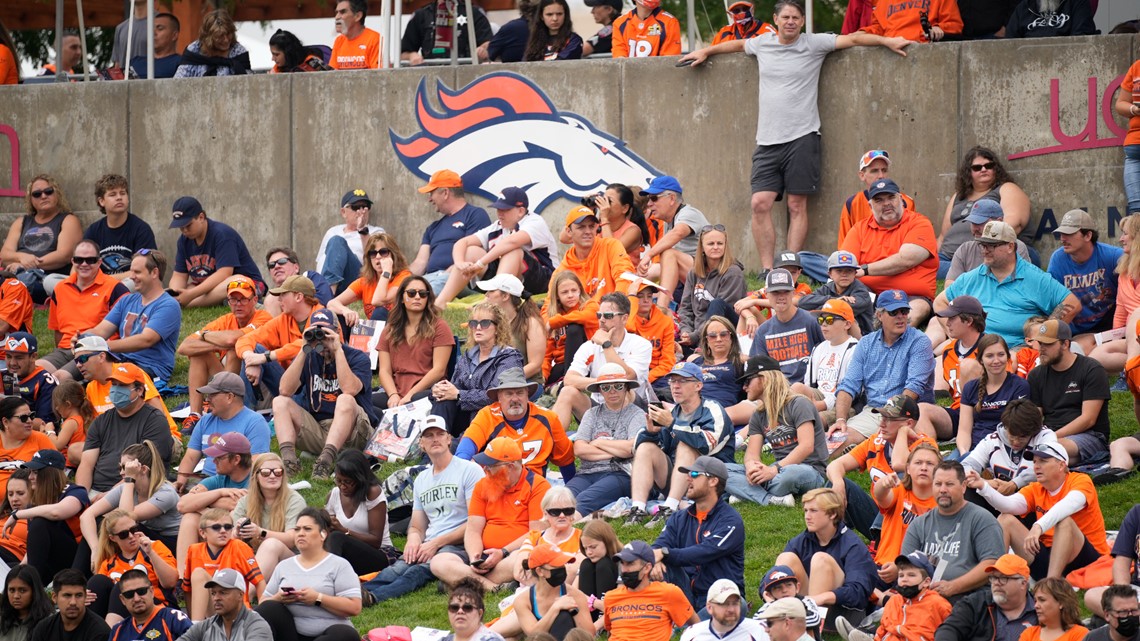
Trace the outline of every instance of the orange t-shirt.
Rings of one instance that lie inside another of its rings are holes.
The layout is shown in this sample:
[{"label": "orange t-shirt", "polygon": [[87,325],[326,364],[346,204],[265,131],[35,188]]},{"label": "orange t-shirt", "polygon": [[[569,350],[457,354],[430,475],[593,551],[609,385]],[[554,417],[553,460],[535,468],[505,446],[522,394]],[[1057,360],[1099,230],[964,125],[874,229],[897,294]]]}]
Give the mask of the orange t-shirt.
[{"label": "orange t-shirt", "polygon": [[609,631],[611,641],[666,641],[671,638],[675,627],[683,627],[692,617],[695,611],[679,587],[662,581],[653,581],[639,590],[631,591],[623,585],[605,593],[603,619],[605,629]]},{"label": "orange t-shirt", "polygon": [[5,85],[15,85],[19,83],[18,63],[14,54],[6,45],[0,44],[0,84]]},{"label": "orange t-shirt", "polygon": [[936,497],[932,495],[924,500],[900,485],[892,489],[895,501],[889,508],[878,507],[883,516],[881,535],[876,551],[875,562],[880,565],[887,563],[893,563],[900,553],[903,540],[910,523],[919,516],[936,507]]},{"label": "orange t-shirt", "polygon": [[[1131,96],[1131,102],[1134,104],[1140,104],[1140,60],[1138,60],[1130,66],[1123,79],[1121,86],[1122,96]],[[1124,140],[1123,145],[1127,146],[1140,144],[1140,115],[1129,117],[1129,128]]]},{"label": "orange t-shirt", "polygon": [[469,502],[469,516],[480,516],[486,519],[482,535],[484,550],[504,547],[530,531],[530,522],[542,520],[544,515],[541,505],[543,497],[550,488],[549,482],[542,476],[524,468],[519,481],[496,501],[492,502],[487,497],[489,484],[495,482],[490,478],[482,478],[476,484]]},{"label": "orange t-shirt", "polygon": [[[32,319],[34,312],[34,304],[26,287],[17,278],[9,278],[0,283],[0,320],[6,323],[16,331],[32,332]],[[0,350],[0,355],[6,357],[6,350]]]},{"label": "orange t-shirt", "polygon": [[[243,575],[247,588],[253,588],[263,577],[253,551],[246,542],[231,538],[216,556],[210,552],[207,543],[202,542],[191,545],[188,550],[184,571],[183,588],[189,593],[191,586],[191,575],[195,569],[202,568],[211,576],[219,569],[227,568],[235,570]],[[249,589],[244,596],[246,606],[250,608],[249,597]]]},{"label": "orange t-shirt", "polygon": [[[841,247],[848,232],[859,222],[872,216],[872,211],[865,190],[852,195],[845,203],[840,215],[837,247]],[[905,207],[913,211],[915,207],[913,199],[905,194],[901,194]]]},{"label": "orange t-shirt", "polygon": [[[887,442],[882,438],[881,433],[876,432],[873,437],[866,439],[857,445],[849,454],[855,458],[861,469],[869,472],[872,484],[879,479],[894,472],[890,462],[890,457],[887,451]],[[921,443],[927,443],[937,448],[937,443],[927,435],[921,435],[918,439],[909,445],[911,451]]]},{"label": "orange t-shirt", "polygon": [[[1080,625],[1075,625],[1053,641],[1081,641],[1089,633],[1088,629]],[[1041,628],[1038,624],[1025,629],[1020,636],[1018,641],[1041,641]]]},{"label": "orange t-shirt", "polygon": [[[599,326],[596,314],[600,305],[596,299],[588,299],[581,309],[569,311],[563,314],[552,316],[546,319],[550,329],[547,340],[543,366],[543,379],[548,381],[553,365],[564,362],[568,359],[565,353],[566,341],[566,326],[572,324],[582,324],[587,341],[596,332]],[[572,360],[573,354],[568,360]]]},{"label": "orange t-shirt", "polygon": [[[304,330],[308,325],[308,319],[305,320],[304,327],[299,327],[295,318],[291,315],[282,313],[239,339],[235,345],[235,352],[241,358],[248,352],[255,349],[259,344],[274,352],[274,356],[283,367],[287,368],[301,350],[302,336]],[[312,307],[310,314],[325,307],[318,303]]]},{"label": "orange t-shirt", "polygon": [[[958,352],[957,348],[959,341],[954,339],[945,349],[942,354],[942,377],[947,382],[952,400],[951,409],[959,409],[961,398],[961,384],[958,372],[962,357]],[[963,356],[968,359],[977,360],[977,343]]]},{"label": "orange t-shirt", "polygon": [[18,559],[23,559],[26,554],[27,548],[27,519],[21,519],[15,522],[15,525],[10,533],[0,530],[0,547],[6,549],[10,552]]},{"label": "orange t-shirt", "polygon": [[575,273],[584,286],[586,296],[598,299],[604,295],[615,291],[621,275],[627,272],[634,272],[634,267],[621,242],[614,238],[599,237],[595,237],[595,242],[589,254],[584,260],[577,257],[573,247],[564,254],[563,259],[552,275],[551,283],[558,272],[568,270]]},{"label": "orange t-shirt", "polygon": [[[566,554],[577,555],[580,551],[580,546],[581,530],[576,528],[572,528],[570,537],[554,546]],[[528,533],[524,542],[518,551],[527,554],[537,545],[541,542],[549,542],[542,538],[545,532],[533,530]]]},{"label": "orange t-shirt", "polygon": [[936,292],[938,260],[936,237],[932,223],[925,216],[906,208],[899,223],[891,228],[881,228],[872,215],[854,226],[846,236],[841,249],[851,252],[856,256],[860,264],[867,264],[897,255],[902,244],[914,244],[926,249],[930,255],[918,265],[901,273],[889,276],[871,275],[859,279],[876,294],[891,289],[901,289],[909,295],[933,299]]},{"label": "orange t-shirt", "polygon": [[520,432],[505,422],[500,406],[497,402],[479,410],[462,436],[471,439],[479,452],[498,435],[508,437],[516,441],[523,453],[523,464],[529,470],[544,477],[548,463],[553,462],[560,467],[574,463],[573,447],[557,415],[530,402],[527,421]]},{"label": "orange t-shirt", "polygon": [[62,349],[70,349],[75,334],[93,327],[101,322],[119,298],[128,292],[127,288],[118,280],[99,271],[91,285],[82,290],[78,289],[77,274],[73,273],[57,286],[49,299],[48,328],[60,332],[62,336],[56,347]]},{"label": "orange t-shirt", "polygon": [[[239,328],[236,318],[232,312],[225,314],[205,325],[202,329],[194,334],[200,338],[203,331],[212,332],[242,330],[245,335],[269,322],[273,317],[269,312],[263,309],[256,309],[251,317],[250,322]],[[218,357],[221,358],[227,353],[224,349],[217,352]]]},{"label": "orange t-shirt", "polygon": [[[94,408],[97,416],[115,408],[109,397],[111,383],[109,379],[104,382],[93,380],[88,383],[86,389],[87,396]],[[181,432],[163,403],[162,410],[168,422],[172,435],[177,442],[182,440]],[[146,391],[144,400],[148,401],[153,398],[162,398],[148,375],[145,383]]]},{"label": "orange t-shirt", "polygon": [[[1017,363],[1017,367],[1016,371],[1017,375],[1023,378],[1027,378],[1029,372],[1039,364],[1039,351],[1027,346],[1023,346],[1018,350],[1016,359]],[[1137,366],[1140,366],[1140,357],[1138,357]]]},{"label": "orange t-shirt", "polygon": [[334,42],[330,59],[330,66],[335,70],[378,69],[382,63],[382,38],[379,33],[368,28],[364,28],[362,32],[354,39],[350,40],[343,34],[338,35]]},{"label": "orange t-shirt", "polygon": [[[131,569],[138,569],[145,570],[151,583],[155,587],[154,592],[156,603],[163,605],[167,604],[163,590],[159,588],[161,584],[149,560],[140,550],[133,559],[126,559],[119,553],[114,554],[111,558],[103,561],[97,569],[97,574],[109,577],[114,583],[118,583],[122,574]],[[175,559],[168,548],[160,541],[154,540],[152,544],[152,552],[173,568],[177,567]]]},{"label": "orange t-shirt", "polygon": [[955,0],[931,0],[927,3],[916,3],[909,0],[880,0],[875,6],[871,24],[862,30],[868,33],[886,37],[901,37],[914,42],[927,42],[920,20],[920,12],[928,13],[930,25],[939,27],[948,35],[959,35],[965,27]]},{"label": "orange t-shirt", "polygon": [[[348,288],[363,302],[364,316],[366,319],[370,319],[376,307],[372,302],[379,281],[366,282],[362,276],[351,283]],[[388,283],[387,291],[396,291],[404,280],[410,276],[411,272],[406,269],[392,276]],[[393,304],[382,305],[386,309],[391,310]]]},{"label": "orange t-shirt", "polygon": [[639,17],[635,9],[618,17],[613,23],[612,44],[612,58],[632,57],[636,58],[680,55],[682,51],[680,25],[678,19],[662,9],[656,8],[643,20]]},{"label": "orange t-shirt", "polygon": [[[83,416],[77,413],[62,420],[61,425],[67,420],[74,420],[77,424],[76,429],[69,440],[59,451],[67,458],[67,451],[70,446],[76,443],[84,443],[86,435],[85,424]],[[78,461],[67,461],[71,466],[78,466]]]},{"label": "orange t-shirt", "polygon": [[[1052,495],[1038,482],[1032,482],[1018,492],[1026,499],[1029,509],[1038,519],[1047,512],[1058,502],[1072,491],[1081,492],[1085,496],[1086,506],[1070,516],[1089,542],[1100,554],[1107,555],[1111,552],[1107,543],[1104,519],[1100,509],[1098,496],[1091,479],[1086,473],[1070,472],[1059,490]],[[1052,546],[1052,529],[1042,535],[1041,543],[1046,546]]]},{"label": "orange t-shirt", "polygon": [[651,383],[670,372],[676,361],[675,340],[676,326],[671,316],[666,316],[655,304],[651,309],[649,319],[643,320],[638,314],[638,303],[636,297],[630,296],[631,311],[627,321],[626,330],[643,338],[650,342],[652,346],[650,369],[648,379]]},{"label": "orange t-shirt", "polygon": [[35,453],[43,449],[55,449],[55,445],[47,435],[38,431],[32,431],[24,442],[15,448],[5,449],[0,444],[0,496],[6,497],[6,486],[8,478],[13,474],[15,470],[31,460]]}]

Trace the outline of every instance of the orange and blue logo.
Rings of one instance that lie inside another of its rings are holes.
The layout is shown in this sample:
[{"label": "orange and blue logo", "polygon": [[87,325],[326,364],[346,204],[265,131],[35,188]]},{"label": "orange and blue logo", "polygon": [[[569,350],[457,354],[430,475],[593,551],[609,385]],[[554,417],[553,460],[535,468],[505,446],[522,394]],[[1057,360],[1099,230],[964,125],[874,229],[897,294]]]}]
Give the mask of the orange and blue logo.
[{"label": "orange and blue logo", "polygon": [[642,187],[662,174],[620,140],[578,114],[559,110],[542,90],[527,77],[508,72],[495,72],[482,77],[455,92],[438,82],[434,92],[441,111],[430,105],[427,78],[421,80],[416,93],[416,113],[420,131],[404,138],[390,129],[390,140],[399,159],[409,170],[426,181],[436,170],[453,169],[461,175],[466,190],[495,201],[505,187],[522,186],[527,193],[532,211],[539,213],[559,197],[575,201],[604,189],[610,181]]}]

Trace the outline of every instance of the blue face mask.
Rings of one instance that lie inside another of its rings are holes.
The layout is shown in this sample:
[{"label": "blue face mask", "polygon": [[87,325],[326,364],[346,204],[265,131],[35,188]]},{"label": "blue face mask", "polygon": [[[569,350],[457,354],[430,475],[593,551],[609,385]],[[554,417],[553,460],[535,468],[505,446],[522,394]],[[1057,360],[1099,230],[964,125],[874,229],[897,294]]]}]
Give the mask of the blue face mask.
[{"label": "blue face mask", "polygon": [[116,408],[123,409],[130,405],[132,401],[131,396],[131,388],[127,386],[116,385],[112,385],[109,392],[109,399]]}]

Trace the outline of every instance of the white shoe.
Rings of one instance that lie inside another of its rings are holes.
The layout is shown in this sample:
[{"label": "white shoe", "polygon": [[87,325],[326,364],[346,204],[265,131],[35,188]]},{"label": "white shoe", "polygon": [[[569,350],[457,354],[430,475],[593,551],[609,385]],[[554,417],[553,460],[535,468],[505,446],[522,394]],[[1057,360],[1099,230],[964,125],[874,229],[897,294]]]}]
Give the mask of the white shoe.
[{"label": "white shoe", "polygon": [[783,496],[777,496],[769,495],[769,505],[775,505],[787,507],[795,507],[796,504],[794,495],[790,494]]},{"label": "white shoe", "polygon": [[836,616],[835,623],[836,630],[840,636],[844,641],[848,641],[851,632],[857,628],[842,616]]}]

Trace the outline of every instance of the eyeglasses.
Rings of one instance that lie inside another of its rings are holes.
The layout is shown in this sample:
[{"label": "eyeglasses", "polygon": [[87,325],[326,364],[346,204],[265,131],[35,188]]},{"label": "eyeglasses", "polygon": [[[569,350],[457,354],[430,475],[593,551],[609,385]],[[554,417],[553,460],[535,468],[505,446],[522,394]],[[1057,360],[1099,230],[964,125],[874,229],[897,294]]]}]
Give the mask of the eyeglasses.
[{"label": "eyeglasses", "polygon": [[716,231],[724,233],[726,232],[726,227],[721,224],[715,224],[713,225],[707,225],[701,228],[699,235],[703,235],[710,231]]},{"label": "eyeglasses", "polygon": [[368,202],[356,202],[348,207],[353,211],[359,211],[365,209],[370,209],[372,204]]},{"label": "eyeglasses", "polygon": [[74,360],[75,364],[84,365],[97,354],[92,353],[90,354],[85,354],[75,357]]},{"label": "eyeglasses", "polygon": [[1011,581],[1018,580],[1023,580],[1023,577],[1019,576],[1013,576],[991,575],[989,578],[990,583],[997,585],[1003,585]]},{"label": "eyeglasses", "polygon": [[611,392],[618,392],[625,391],[626,387],[626,383],[603,383],[598,386],[599,390],[604,393]]},{"label": "eyeglasses", "polygon": [[652,195],[648,195],[646,199],[650,202],[657,202],[658,200],[662,195],[663,194],[656,194]]},{"label": "eyeglasses", "polygon": [[14,415],[12,418],[26,423],[29,422],[35,418],[35,415],[32,413],[27,413],[23,414]]},{"label": "eyeglasses", "polygon": [[287,257],[283,257],[274,261],[271,261],[266,264],[267,269],[271,270],[276,267],[283,266],[294,261]]},{"label": "eyeglasses", "polygon": [[467,322],[467,327],[472,330],[479,329],[486,329],[497,324],[495,320],[489,319],[472,319]]},{"label": "eyeglasses", "polygon": [[860,160],[860,167],[866,168],[875,160],[881,158],[889,162],[890,160],[888,152],[884,150],[871,150],[863,155]]},{"label": "eyeglasses", "polygon": [[997,164],[992,161],[981,164],[972,164],[970,168],[973,172],[977,172],[993,170]]},{"label": "eyeglasses", "polygon": [[46,196],[50,196],[56,193],[54,187],[49,187],[41,190],[36,190],[31,192],[31,196],[37,199]]},{"label": "eyeglasses", "polygon": [[258,471],[259,475],[264,478],[268,478],[271,476],[281,478],[279,477],[283,477],[284,473],[285,472],[283,468],[263,468]]},{"label": "eyeglasses", "polygon": [[382,257],[386,257],[391,254],[391,250],[387,248],[380,248],[378,249],[368,250],[367,254],[369,258],[373,258],[378,255]]},{"label": "eyeglasses", "polygon": [[228,305],[232,306],[239,304],[249,303],[255,300],[254,296],[247,297],[235,296],[231,296],[226,299]]},{"label": "eyeglasses", "polygon": [[461,611],[464,613],[469,613],[473,612],[477,609],[474,604],[466,603],[461,604],[451,603],[448,606],[448,612],[452,614],[458,613]]},{"label": "eyeglasses", "polygon": [[427,299],[429,295],[429,291],[425,289],[406,289],[405,292],[405,296],[409,298],[422,298]]},{"label": "eyeglasses", "polygon": [[134,590],[124,590],[120,591],[120,595],[127,600],[135,599],[133,598],[144,596],[150,592],[151,588],[149,585],[144,587],[141,587]]},{"label": "eyeglasses", "polygon": [[599,319],[611,320],[616,317],[623,314],[620,312],[609,311],[605,312],[597,312],[595,316]]},{"label": "eyeglasses", "polygon": [[892,317],[898,317],[907,315],[909,312],[909,308],[901,308],[895,310],[889,311],[883,310],[886,314]]},{"label": "eyeglasses", "polygon": [[838,318],[838,317],[831,315],[820,315],[818,318],[818,323],[822,326],[829,326],[833,324]]},{"label": "eyeglasses", "polygon": [[139,533],[143,530],[136,524],[130,528],[113,534],[119,539],[122,540],[126,540],[131,536]]},{"label": "eyeglasses", "polygon": [[545,510],[548,515],[555,517],[563,516],[568,517],[572,516],[575,513],[576,509],[575,507],[566,507],[564,508],[550,508]]},{"label": "eyeglasses", "polygon": [[1140,614],[1140,610],[1136,609],[1130,609],[1128,610],[1110,610],[1115,616],[1120,617],[1124,617],[1135,616]]},{"label": "eyeglasses", "polygon": [[709,340],[724,339],[731,337],[732,332],[728,331],[721,331],[717,332],[707,332],[705,337]]},{"label": "eyeglasses", "polygon": [[73,256],[71,262],[76,265],[86,264],[89,265],[95,265],[100,261],[100,257],[98,256],[87,257]]},{"label": "eyeglasses", "polygon": [[215,523],[205,527],[208,529],[218,532],[224,531],[228,532],[234,529],[234,523]]},{"label": "eyeglasses", "polygon": [[702,476],[707,476],[711,477],[711,475],[707,473],[694,470],[690,470],[688,474],[690,478],[696,479]]}]

